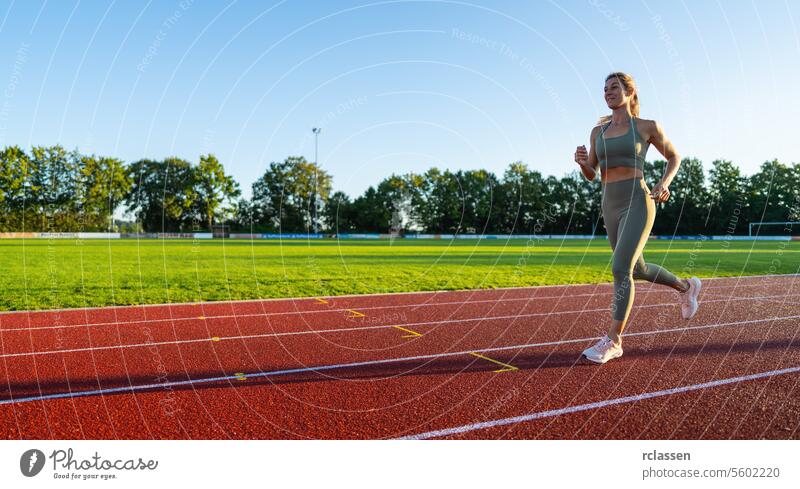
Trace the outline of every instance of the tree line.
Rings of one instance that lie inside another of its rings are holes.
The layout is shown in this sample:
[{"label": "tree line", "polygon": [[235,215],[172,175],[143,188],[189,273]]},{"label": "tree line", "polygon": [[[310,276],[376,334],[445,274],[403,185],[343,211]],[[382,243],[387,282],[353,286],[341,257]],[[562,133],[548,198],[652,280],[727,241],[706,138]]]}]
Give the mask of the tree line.
[{"label": "tree line", "polygon": [[[140,230],[151,232],[205,232],[220,224],[239,232],[323,233],[385,232],[533,234],[603,234],[600,181],[588,181],[575,169],[560,178],[544,175],[521,162],[511,163],[501,176],[485,170],[443,170],[434,167],[423,173],[393,174],[354,198],[333,189],[333,178],[316,164],[295,156],[270,164],[252,186],[252,198],[242,198],[239,185],[213,154],[201,155],[197,164],[173,156],[162,160],[143,159],[127,164],[116,158],[84,154],[57,146],[34,146],[28,153],[16,146],[6,147],[0,154],[0,231],[74,232],[79,231],[121,231],[112,216],[119,208],[133,215]],[[747,234],[749,222],[800,220],[800,164],[787,165],[775,160],[764,162],[756,173],[746,177],[730,160],[714,160],[706,176],[701,160],[686,157],[670,188],[672,195],[668,202],[659,204],[653,234]],[[659,160],[645,163],[645,179],[651,187],[662,175],[667,162]]]}]

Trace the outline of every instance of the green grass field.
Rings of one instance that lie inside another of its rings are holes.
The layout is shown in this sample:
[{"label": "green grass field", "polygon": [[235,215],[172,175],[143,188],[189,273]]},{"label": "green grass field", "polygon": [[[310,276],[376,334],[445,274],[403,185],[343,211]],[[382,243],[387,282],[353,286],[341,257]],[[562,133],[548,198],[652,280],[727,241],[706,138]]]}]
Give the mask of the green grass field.
[{"label": "green grass field", "polygon": [[[519,240],[395,241],[251,241],[131,240],[30,240],[0,240],[1,289],[0,310],[18,310],[176,302],[331,295],[606,282],[610,280],[610,248],[606,240]],[[800,241],[682,241],[650,240],[644,251],[646,261],[661,264],[679,275],[693,274],[701,277],[797,273],[800,266]]]}]

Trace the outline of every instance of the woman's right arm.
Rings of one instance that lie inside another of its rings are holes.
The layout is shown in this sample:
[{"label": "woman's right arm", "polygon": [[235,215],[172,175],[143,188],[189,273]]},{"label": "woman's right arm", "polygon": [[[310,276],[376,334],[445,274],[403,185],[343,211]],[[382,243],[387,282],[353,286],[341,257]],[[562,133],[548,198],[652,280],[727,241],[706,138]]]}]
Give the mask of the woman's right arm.
[{"label": "woman's right arm", "polygon": [[590,149],[587,154],[585,146],[580,146],[576,149],[575,160],[578,163],[585,178],[590,181],[594,180],[596,176],[599,163],[597,159],[594,144],[595,138],[599,130],[599,126],[595,126],[592,130],[590,137]]}]

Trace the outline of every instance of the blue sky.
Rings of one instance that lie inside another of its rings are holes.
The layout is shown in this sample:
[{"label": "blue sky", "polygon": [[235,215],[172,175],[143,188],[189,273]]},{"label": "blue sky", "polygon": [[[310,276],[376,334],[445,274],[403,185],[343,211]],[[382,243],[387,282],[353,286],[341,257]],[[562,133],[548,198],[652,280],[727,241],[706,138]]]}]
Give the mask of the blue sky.
[{"label": "blue sky", "polygon": [[[334,187],[354,196],[392,173],[421,172],[432,166],[455,169],[487,168],[501,175],[510,162],[521,160],[545,174],[562,175],[576,167],[571,156],[576,145],[587,144],[592,124],[607,111],[601,94],[605,75],[612,70],[629,71],[638,81],[643,117],[659,120],[682,155],[699,157],[708,167],[715,158],[732,159],[749,175],[765,160],[798,161],[796,131],[800,102],[795,89],[800,79],[800,4],[786,1],[663,2],[594,0],[565,2],[531,1],[197,1],[17,1],[0,3],[0,145],[60,145],[129,160],[176,155],[196,162],[201,153],[214,152],[242,185],[245,195],[267,164],[295,154],[314,159],[312,127],[321,126],[319,163],[334,176]],[[650,160],[661,156],[651,147]]]}]

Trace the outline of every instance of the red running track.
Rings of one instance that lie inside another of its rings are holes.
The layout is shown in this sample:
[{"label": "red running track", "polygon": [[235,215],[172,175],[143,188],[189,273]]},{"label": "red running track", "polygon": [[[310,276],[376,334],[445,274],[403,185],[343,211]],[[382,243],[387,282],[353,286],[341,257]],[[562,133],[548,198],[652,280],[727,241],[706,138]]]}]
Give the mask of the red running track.
[{"label": "red running track", "polygon": [[0,314],[0,439],[383,438],[435,438],[666,439],[743,438],[800,439],[800,275],[778,276],[705,279],[699,313],[690,321],[681,320],[676,291],[660,286],[637,282],[635,302],[624,343],[624,356],[600,367],[580,361],[580,352],[603,334],[609,322],[610,284],[279,300],[141,306]]}]

